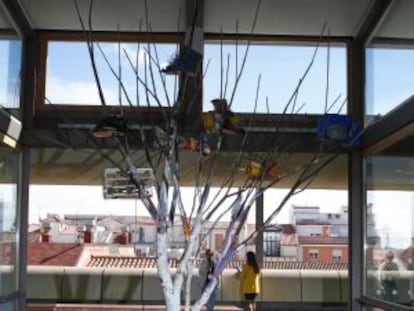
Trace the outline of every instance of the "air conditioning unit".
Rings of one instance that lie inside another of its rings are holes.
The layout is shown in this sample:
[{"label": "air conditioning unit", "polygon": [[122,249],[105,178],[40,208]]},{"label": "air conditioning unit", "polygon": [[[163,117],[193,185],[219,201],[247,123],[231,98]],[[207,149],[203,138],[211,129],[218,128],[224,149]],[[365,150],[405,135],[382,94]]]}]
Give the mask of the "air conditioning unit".
[{"label": "air conditioning unit", "polygon": [[[106,199],[137,199],[141,198],[141,194],[138,187],[132,182],[130,174],[127,170],[122,170],[118,168],[107,168],[104,173],[103,190],[103,197]],[[148,168],[137,168],[137,172],[139,177],[139,180],[143,187],[147,195],[151,196],[154,183],[154,177],[152,169]]]}]

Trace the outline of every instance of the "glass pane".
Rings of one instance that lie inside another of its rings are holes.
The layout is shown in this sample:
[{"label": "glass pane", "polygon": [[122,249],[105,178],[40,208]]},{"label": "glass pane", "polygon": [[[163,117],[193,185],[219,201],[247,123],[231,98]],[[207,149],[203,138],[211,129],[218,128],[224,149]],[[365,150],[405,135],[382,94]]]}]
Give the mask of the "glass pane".
[{"label": "glass pane", "polygon": [[[253,112],[255,108],[255,101],[259,75],[262,75],[256,112],[282,113],[285,107],[292,97],[300,79],[303,79],[294,108],[293,101],[286,112],[315,113],[322,113],[326,110],[325,101],[327,86],[327,58],[329,50],[329,82],[327,107],[334,106],[328,111],[346,113],[346,105],[345,100],[347,96],[346,81],[346,50],[344,46],[336,46],[329,49],[325,47],[320,47],[306,77],[304,77],[305,72],[310,64],[315,50],[314,46],[279,45],[265,44],[251,44],[248,51],[246,61],[243,69],[243,61],[247,44],[226,43],[222,45],[208,42],[205,46],[204,59],[204,66],[205,76],[203,85],[204,89],[203,107],[204,111],[212,110],[211,100],[217,98],[226,98],[229,103],[234,95],[231,108],[234,112]],[[242,70],[242,74],[236,88],[237,76]]]},{"label": "glass pane", "polygon": [[414,161],[412,157],[383,156],[371,156],[366,159],[367,169],[367,219],[365,249],[367,278],[366,287],[367,295],[373,297],[401,304],[408,305],[414,300],[414,260],[414,178]]},{"label": "glass pane", "polygon": [[20,80],[21,58],[21,40],[17,39],[2,39],[0,38],[0,106],[11,108],[18,108],[20,99]]},{"label": "glass pane", "polygon": [[17,310],[16,302],[14,301],[10,301],[3,304],[0,304],[0,309],[3,311],[13,311]]},{"label": "glass pane", "polygon": [[[127,106],[131,105],[149,106],[168,106],[168,102],[172,102],[177,82],[177,76],[163,74],[158,70],[164,68],[175,54],[177,46],[173,44],[121,43],[108,42],[104,43],[100,42],[93,45],[94,55],[98,74],[102,89],[104,100],[107,105],[118,105]],[[46,91],[46,98],[45,103],[50,104],[89,105],[101,105],[97,84],[95,80],[86,42],[63,42],[53,41],[48,44]],[[125,93],[120,85],[119,80],[122,81]],[[152,81],[151,70],[154,78],[154,85]],[[134,74],[138,66],[138,75]]]},{"label": "glass pane", "polygon": [[414,69],[414,50],[411,48],[401,48],[394,46],[390,47],[373,47],[366,49],[366,113],[368,122],[373,117],[378,115],[382,116],[396,107],[413,94],[413,89],[411,76]]},{"label": "glass pane", "polygon": [[0,187],[0,267],[1,271],[0,276],[0,295],[8,294],[16,290],[15,278],[16,248],[16,220],[17,198],[17,169],[18,162],[17,156],[15,153],[4,147],[0,147],[0,178],[1,182]]},{"label": "glass pane", "polygon": [[[345,264],[349,263],[348,258],[348,191],[341,189],[306,189],[306,190],[291,197],[272,222],[274,225],[265,231],[264,240],[264,244],[265,256],[274,256],[304,262],[317,261],[321,266],[325,264],[323,269],[327,269],[336,262]],[[265,220],[269,215],[270,211],[273,211],[286,195],[289,189],[272,189],[265,192],[264,201],[264,212]],[[269,234],[277,234],[271,231],[277,228],[280,229],[278,233],[281,246],[279,255],[273,255],[266,254],[267,247],[266,243],[270,240]],[[294,250],[295,243],[298,243],[298,249]],[[292,239],[293,233],[296,239]]]}]

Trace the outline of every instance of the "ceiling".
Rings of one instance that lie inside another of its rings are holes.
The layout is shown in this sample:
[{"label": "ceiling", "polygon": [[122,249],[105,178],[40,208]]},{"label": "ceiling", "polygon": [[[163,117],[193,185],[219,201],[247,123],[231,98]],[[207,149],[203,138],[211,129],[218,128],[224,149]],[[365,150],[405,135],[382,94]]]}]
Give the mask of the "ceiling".
[{"label": "ceiling", "polygon": [[[319,36],[324,23],[328,25],[332,37],[352,37],[356,35],[361,25],[368,15],[376,0],[262,0],[254,33],[258,34],[300,36]],[[250,33],[257,1],[247,0],[204,0],[203,21],[204,33],[236,33],[236,22],[240,33]],[[140,21],[145,25],[146,21],[144,0],[101,0],[94,2],[92,13],[92,29],[98,31],[124,31],[133,32],[139,30]],[[76,11],[73,0],[20,0],[27,17],[34,29],[39,30],[59,30],[78,31],[82,30]],[[174,32],[178,29],[183,30],[185,26],[187,0],[148,0],[148,21],[153,32]],[[414,2],[409,0],[394,0],[387,17],[377,30],[377,37],[413,38],[414,16]],[[77,1],[84,21],[88,21],[89,1]]]},{"label": "ceiling", "polygon": [[[328,26],[332,37],[354,37],[376,3],[385,2],[381,0],[261,0],[257,21],[254,34],[301,36],[319,36],[325,22]],[[96,31],[120,31],[135,32],[140,29],[140,23],[143,25],[141,29],[146,30],[146,20],[152,32],[173,32],[185,30],[186,18],[186,5],[191,0],[147,0],[148,6],[148,19],[146,18],[144,0],[101,0],[93,2],[92,19],[92,29]],[[204,6],[202,13],[202,26],[205,33],[250,33],[257,1],[247,0],[203,0]],[[26,18],[33,29],[42,30],[82,31],[82,29],[73,0],[18,0]],[[412,39],[414,24],[414,1],[408,0],[389,0],[392,4],[376,30],[375,36],[385,38],[397,38]],[[0,30],[10,30],[12,26],[10,19],[0,7]],[[83,21],[87,23],[90,1],[77,0]]]},{"label": "ceiling", "polygon": [[[62,123],[62,117],[58,114],[56,118],[49,117],[37,118],[34,129],[23,131],[21,143],[31,147],[31,182],[37,184],[101,184],[104,170],[111,167],[119,167],[124,168],[125,162],[119,150],[116,139],[96,139],[91,134],[91,130],[98,117],[96,113],[88,119],[82,119],[83,124],[71,123],[69,117],[65,118],[66,123]],[[245,181],[247,175],[242,172],[250,160],[260,161],[264,154],[270,155],[270,150],[278,150],[276,154],[281,170],[288,173],[293,168],[303,166],[320,148],[320,143],[315,133],[315,128],[317,121],[317,116],[297,116],[293,119],[274,115],[270,116],[247,115],[240,115],[239,125],[249,132],[248,136],[240,135],[225,135],[222,142],[214,182],[215,186],[220,185],[229,175],[232,168],[237,171],[236,178],[239,186]],[[311,185],[316,188],[347,188],[347,161],[344,153],[318,175]],[[182,150],[180,154],[181,184],[188,186],[193,185],[198,161],[198,153]],[[148,167],[140,137],[134,130],[129,135],[129,143],[134,155],[134,161],[138,167]],[[274,187],[287,187],[292,184],[295,173],[277,183]],[[203,168],[207,174],[212,155],[202,158]],[[189,129],[181,134],[185,137],[197,137],[198,131]],[[146,141],[152,141],[154,128],[150,127],[146,133]],[[244,152],[242,162],[234,167],[234,163],[240,154],[241,145]],[[155,162],[158,157],[159,150],[150,149],[151,157]],[[209,136],[209,145],[213,148],[216,144],[215,136]],[[275,124],[281,124],[278,129],[281,133],[275,135]],[[263,131],[263,125],[267,123],[268,131]],[[251,131],[255,129],[262,129],[258,132]],[[329,145],[324,150],[329,151]],[[273,127],[268,126],[274,123]]]},{"label": "ceiling", "polygon": [[376,37],[388,38],[392,38],[413,39],[414,35],[413,28],[414,30],[414,1],[410,0],[396,0],[391,7],[386,17],[379,26],[376,33]]},{"label": "ceiling", "polygon": [[[276,33],[285,34],[319,34],[324,20],[332,24],[333,34],[343,36],[352,35],[360,21],[362,14],[366,11],[369,4],[369,0],[360,1],[356,0],[348,1],[337,0],[325,1],[306,1],[300,0],[284,1],[264,0],[261,5],[256,31],[260,33],[272,34]],[[99,31],[138,31],[140,19],[145,23],[145,1],[121,0],[94,1],[92,20],[93,29]],[[225,32],[235,32],[236,19],[240,21],[239,32],[245,33],[250,31],[256,5],[256,1],[246,0],[204,0],[204,32],[220,32],[220,28]],[[29,19],[35,29],[81,30],[79,20],[72,0],[23,0],[22,3]],[[179,24],[181,31],[185,25],[185,13],[186,1],[180,0],[149,0],[148,5],[148,18],[153,32],[176,32]],[[89,1],[78,1],[84,20],[88,18],[88,11]],[[230,16],[229,12],[234,12]]]},{"label": "ceiling", "polygon": [[0,8],[0,30],[6,29],[8,30],[13,28],[12,24],[9,17],[5,12],[5,11],[1,9],[1,5]]},{"label": "ceiling", "polygon": [[[327,23],[332,36],[340,36],[351,37],[355,35],[374,1],[366,0],[262,0],[259,12],[255,33],[259,34],[313,36],[320,35],[323,23]],[[250,33],[257,1],[249,0],[204,0],[203,21],[205,33],[236,33],[236,21],[239,25],[238,33]],[[144,0],[103,0],[94,2],[92,13],[92,29],[98,31],[138,31],[140,20],[146,25]],[[20,0],[26,14],[33,28],[39,30],[82,30],[76,11],[73,0]],[[173,32],[184,29],[186,16],[185,11],[187,0],[148,0],[148,21],[153,32]],[[397,8],[394,14],[406,16],[403,26],[407,26],[407,21],[412,21],[408,13],[412,7],[411,1],[398,0],[396,4]],[[77,1],[84,21],[88,18],[89,1]],[[394,30],[401,28],[392,21],[383,30],[384,34],[395,35]]]}]

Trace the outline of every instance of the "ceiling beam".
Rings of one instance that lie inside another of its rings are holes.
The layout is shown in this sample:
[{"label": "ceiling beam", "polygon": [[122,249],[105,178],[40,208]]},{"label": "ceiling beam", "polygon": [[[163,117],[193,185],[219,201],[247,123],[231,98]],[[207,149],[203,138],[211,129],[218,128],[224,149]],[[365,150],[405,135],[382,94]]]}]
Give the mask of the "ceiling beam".
[{"label": "ceiling beam", "polygon": [[20,1],[14,0],[1,0],[0,5],[6,12],[9,16],[12,22],[21,36],[24,37],[33,35],[34,31],[33,32],[33,27],[31,23],[21,5]]},{"label": "ceiling beam", "polygon": [[374,154],[382,151],[396,144],[409,136],[414,135],[414,94],[393,110],[376,122],[367,128],[363,138],[364,154]]},{"label": "ceiling beam", "polygon": [[377,29],[385,18],[389,11],[395,0],[374,0],[371,7],[367,12],[361,19],[361,23],[357,30],[353,40],[358,44],[365,46],[369,43],[375,34]]},{"label": "ceiling beam", "polygon": [[[291,117],[287,117],[281,114],[237,114],[239,121],[238,126],[247,133],[246,143],[243,147],[244,134],[224,136],[222,151],[239,152],[241,147],[247,152],[265,152],[274,147],[291,152],[315,152],[320,144],[316,134],[316,128],[319,116],[313,115],[295,115]],[[61,123],[62,119],[59,112],[48,117],[36,116],[35,125],[32,129],[23,129],[22,138],[22,144],[34,148],[54,147],[59,148],[106,148],[110,149],[117,148],[116,141],[111,139],[97,139],[91,136],[91,131],[96,123],[92,117],[78,112],[77,118],[71,115],[67,119],[65,123]],[[135,124],[131,118],[130,126],[134,130],[138,130],[140,126],[144,126],[150,140],[156,126],[163,128],[164,122],[160,120],[151,122],[151,112],[143,116],[143,124]],[[191,128],[187,128],[178,134],[184,137],[199,138],[199,131]],[[132,148],[142,148],[140,140],[134,137]],[[214,146],[214,133],[210,139],[210,145]],[[130,135],[136,135],[132,131]]]},{"label": "ceiling beam", "polygon": [[[178,119],[182,128],[190,129],[200,129],[201,123],[202,101],[202,86],[203,80],[202,73],[203,69],[201,61],[197,69],[196,75],[180,74],[180,94],[178,94],[179,100],[172,104],[176,105]],[[185,0],[186,9],[185,12],[186,16],[185,35],[184,46],[202,55],[204,48],[204,26],[203,22],[204,8],[204,0]]]}]

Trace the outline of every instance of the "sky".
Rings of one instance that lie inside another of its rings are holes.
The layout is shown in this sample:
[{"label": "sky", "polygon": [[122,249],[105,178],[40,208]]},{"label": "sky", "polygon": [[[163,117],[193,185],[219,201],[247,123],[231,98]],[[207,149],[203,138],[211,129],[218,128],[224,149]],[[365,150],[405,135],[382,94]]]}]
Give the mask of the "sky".
[{"label": "sky", "polygon": [[[256,93],[259,75],[261,75],[257,112],[267,112],[266,101],[267,97],[270,112],[281,112],[287,103],[298,83],[311,61],[315,51],[315,47],[295,47],[260,45],[250,46],[247,60],[239,83],[236,90],[231,110],[238,112],[254,112]],[[97,93],[90,90],[95,89],[89,62],[84,44],[80,43],[66,43],[56,42],[49,44],[48,65],[47,97],[54,103],[66,103],[99,102]],[[206,44],[204,52],[204,69],[205,73],[203,94],[204,110],[212,110],[211,100],[218,97],[225,97],[230,101],[235,86],[236,72],[236,47],[232,45],[225,45],[223,49],[223,63],[221,59],[221,49],[219,44]],[[297,100],[299,105],[305,104],[302,113],[320,113],[324,111],[326,71],[325,67],[327,50],[319,49],[316,55],[315,62],[303,83]],[[345,48],[330,48],[330,76],[337,77],[330,81],[328,101],[330,105],[336,97],[342,96],[333,110],[339,110],[341,103],[345,101],[346,85],[346,77]],[[116,72],[121,68],[121,74],[127,90],[132,95],[131,100],[135,102],[136,86],[133,71],[127,57],[122,58],[119,67],[118,56],[118,44],[107,44],[101,46]],[[107,102],[118,104],[118,81],[113,78],[98,51],[97,63],[102,76],[102,81]],[[162,68],[173,57],[176,49],[175,45],[159,44],[156,49]],[[123,57],[127,53],[132,61],[136,60],[138,46],[134,44],[122,44],[120,48]],[[141,46],[138,55],[138,61],[142,77],[144,77],[144,63],[149,59],[147,46]],[[166,75],[167,87],[171,98],[174,93],[174,85],[175,77]],[[237,65],[239,72],[246,45],[240,45],[237,49],[238,58]],[[159,90],[158,95],[163,103],[168,102],[163,92]],[[145,103],[144,91],[141,85],[141,103]],[[81,72],[76,68],[87,68]],[[151,52],[155,54],[153,47]],[[64,91],[70,88],[70,92]]]}]

